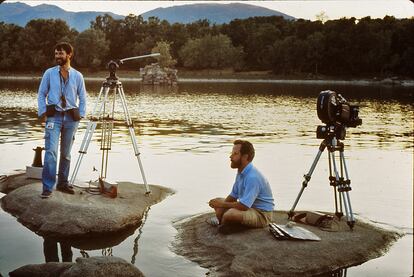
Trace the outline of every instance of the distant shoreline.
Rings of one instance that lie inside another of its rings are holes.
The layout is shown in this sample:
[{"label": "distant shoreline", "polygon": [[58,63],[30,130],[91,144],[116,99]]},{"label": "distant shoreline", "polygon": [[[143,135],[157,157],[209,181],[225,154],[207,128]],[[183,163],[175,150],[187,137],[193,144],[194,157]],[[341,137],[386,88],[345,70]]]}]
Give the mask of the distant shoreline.
[{"label": "distant shoreline", "polygon": [[[258,71],[236,72],[230,69],[212,70],[189,70],[178,67],[178,83],[253,83],[284,84],[323,85],[327,84],[344,85],[371,86],[384,86],[407,87],[414,87],[414,79],[384,78],[377,77],[371,78],[349,78],[345,77],[335,78],[330,76],[316,75],[276,75],[269,71]],[[19,81],[36,81],[41,79],[42,72],[33,71],[35,72],[0,72],[0,80]],[[108,74],[106,70],[91,71],[81,68],[80,71],[85,76],[85,81],[100,82],[104,81]],[[120,80],[124,82],[141,82],[142,79],[139,74],[139,71],[131,70],[118,70],[117,74]]]},{"label": "distant shoreline", "polygon": [[[257,83],[280,84],[289,84],[322,85],[326,84],[345,85],[352,85],[367,86],[371,85],[380,86],[414,87],[414,80],[393,80],[389,79],[379,80],[357,79],[353,80],[327,79],[267,79],[245,78],[248,76],[241,76],[238,78],[217,78],[212,76],[200,77],[195,78],[186,78],[188,77],[178,78],[178,83]],[[0,80],[19,81],[33,81],[40,80],[41,76],[17,75],[10,75],[6,76],[0,76]],[[125,82],[141,82],[142,78],[126,77],[121,77],[120,75],[119,80]],[[106,77],[85,76],[85,81],[103,81]]]}]

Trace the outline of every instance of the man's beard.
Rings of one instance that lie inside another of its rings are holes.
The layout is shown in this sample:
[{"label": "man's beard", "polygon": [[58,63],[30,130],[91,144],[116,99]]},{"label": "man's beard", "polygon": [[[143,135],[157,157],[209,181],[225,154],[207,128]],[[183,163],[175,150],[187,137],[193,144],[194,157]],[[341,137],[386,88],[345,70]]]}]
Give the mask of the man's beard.
[{"label": "man's beard", "polygon": [[65,65],[67,62],[67,58],[56,58],[55,60],[58,65],[61,66]]},{"label": "man's beard", "polygon": [[231,168],[239,168],[241,164],[241,160],[236,161],[232,161],[231,159]]}]

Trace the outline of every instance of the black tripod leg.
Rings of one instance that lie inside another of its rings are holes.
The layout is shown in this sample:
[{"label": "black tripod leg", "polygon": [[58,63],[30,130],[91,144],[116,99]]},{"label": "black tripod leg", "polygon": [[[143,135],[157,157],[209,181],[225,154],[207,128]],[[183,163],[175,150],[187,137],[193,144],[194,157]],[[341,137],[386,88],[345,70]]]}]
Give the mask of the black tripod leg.
[{"label": "black tripod leg", "polygon": [[319,150],[314,160],[308,173],[304,175],[304,181],[302,182],[302,186],[300,191],[292,207],[288,213],[288,217],[291,218],[294,216],[294,211],[304,190],[307,186],[307,185],[311,178],[311,176],[323,152],[327,145],[327,139],[326,139],[322,141],[320,145]]}]

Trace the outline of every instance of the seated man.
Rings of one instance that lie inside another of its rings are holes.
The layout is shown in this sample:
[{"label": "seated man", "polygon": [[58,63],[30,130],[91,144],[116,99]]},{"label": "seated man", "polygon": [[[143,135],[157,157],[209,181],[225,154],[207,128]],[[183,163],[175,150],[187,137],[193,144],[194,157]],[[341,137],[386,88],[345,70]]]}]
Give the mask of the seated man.
[{"label": "seated man", "polygon": [[209,201],[209,206],[214,208],[218,220],[219,230],[231,225],[230,223],[239,223],[245,226],[255,228],[266,227],[272,220],[272,213],[274,205],[274,201],[270,185],[266,179],[251,163],[254,157],[255,153],[254,147],[250,142],[242,140],[235,140],[233,150],[230,156],[231,163],[231,167],[238,170],[237,176],[231,192],[226,199],[222,198],[216,198]]}]

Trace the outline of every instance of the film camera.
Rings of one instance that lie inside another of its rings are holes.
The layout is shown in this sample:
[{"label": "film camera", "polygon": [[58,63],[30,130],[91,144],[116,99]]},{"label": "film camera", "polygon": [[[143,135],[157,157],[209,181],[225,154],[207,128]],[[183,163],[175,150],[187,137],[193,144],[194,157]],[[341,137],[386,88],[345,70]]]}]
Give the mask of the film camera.
[{"label": "film camera", "polygon": [[327,90],[320,92],[317,101],[317,114],[319,119],[327,125],[323,126],[317,126],[316,136],[320,139],[324,139],[330,136],[334,136],[338,139],[342,140],[345,139],[346,133],[346,127],[356,127],[362,124],[362,119],[358,118],[359,106],[348,103],[344,97],[334,91]]},{"label": "film camera", "polygon": [[[317,127],[316,134],[317,138],[324,140],[320,143],[318,152],[307,174],[304,175],[304,179],[302,183],[302,187],[288,215],[291,220],[295,214],[295,210],[300,198],[308,184],[319,160],[324,150],[328,148],[329,176],[329,183],[334,191],[335,215],[339,220],[344,215],[343,211],[345,211],[348,226],[353,229],[355,221],[351,205],[349,191],[351,191],[349,176],[345,160],[344,149],[344,143],[339,140],[345,139],[346,131],[346,127],[356,127],[362,124],[362,120],[358,116],[359,110],[359,106],[349,104],[341,95],[329,90],[321,91],[317,100],[317,113],[320,120],[327,125]],[[335,152],[339,152],[339,157],[335,157]],[[337,160],[339,160],[339,166],[337,166]]]}]

